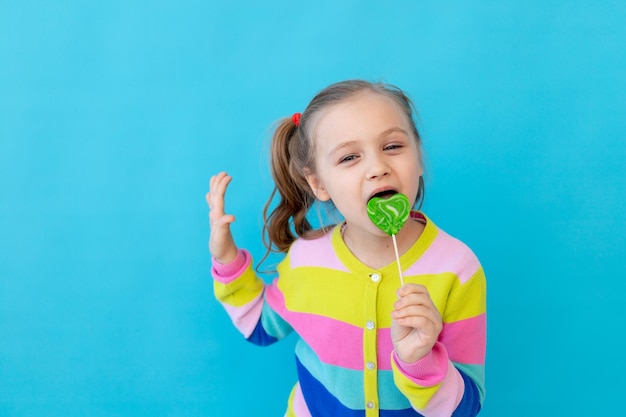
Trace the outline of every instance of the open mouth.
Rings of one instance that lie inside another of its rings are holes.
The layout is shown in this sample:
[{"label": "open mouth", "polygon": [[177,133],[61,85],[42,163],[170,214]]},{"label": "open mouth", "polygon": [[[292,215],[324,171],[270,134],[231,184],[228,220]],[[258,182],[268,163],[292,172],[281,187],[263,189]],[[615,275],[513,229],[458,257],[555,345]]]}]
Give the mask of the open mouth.
[{"label": "open mouth", "polygon": [[391,197],[396,194],[397,194],[397,191],[393,190],[387,190],[376,193],[369,198],[371,199],[376,197],[386,199]]}]

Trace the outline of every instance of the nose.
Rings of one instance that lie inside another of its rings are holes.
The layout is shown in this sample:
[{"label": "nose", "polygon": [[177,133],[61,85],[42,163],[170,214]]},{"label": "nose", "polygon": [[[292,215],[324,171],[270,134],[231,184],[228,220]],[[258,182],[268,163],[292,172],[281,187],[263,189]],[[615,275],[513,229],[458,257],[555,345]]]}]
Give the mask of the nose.
[{"label": "nose", "polygon": [[367,171],[367,179],[377,179],[389,175],[390,171],[390,167],[386,160],[382,157],[377,155],[369,157],[369,163]]}]

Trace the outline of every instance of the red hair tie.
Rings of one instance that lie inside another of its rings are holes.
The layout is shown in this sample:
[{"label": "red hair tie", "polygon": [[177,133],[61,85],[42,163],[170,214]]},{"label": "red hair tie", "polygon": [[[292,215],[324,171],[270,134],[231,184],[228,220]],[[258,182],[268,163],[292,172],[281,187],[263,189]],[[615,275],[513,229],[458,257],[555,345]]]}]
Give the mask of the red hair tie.
[{"label": "red hair tie", "polygon": [[292,120],[296,127],[299,127],[300,125],[301,113],[294,113],[292,116]]}]

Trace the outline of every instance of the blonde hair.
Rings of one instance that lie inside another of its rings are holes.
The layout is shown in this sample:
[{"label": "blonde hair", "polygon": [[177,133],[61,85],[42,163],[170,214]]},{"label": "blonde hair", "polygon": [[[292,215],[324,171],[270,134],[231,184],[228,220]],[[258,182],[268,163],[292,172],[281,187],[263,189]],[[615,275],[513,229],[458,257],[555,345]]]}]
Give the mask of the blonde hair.
[{"label": "blonde hair", "polygon": [[[408,120],[419,149],[421,149],[421,138],[414,119],[414,108],[410,99],[398,88],[389,84],[359,80],[349,80],[333,84],[324,89],[314,97],[301,115],[298,127],[290,117],[280,120],[271,141],[271,170],[275,186],[263,210],[263,240],[267,250],[263,260],[272,252],[286,253],[293,242],[299,237],[309,239],[317,237],[325,233],[324,228],[314,229],[306,216],[316,199],[306,179],[306,174],[315,174],[315,157],[312,134],[317,117],[321,111],[365,91],[376,93],[390,98],[402,108]],[[424,196],[424,187],[422,177],[415,204],[419,208]],[[269,212],[277,193],[280,198],[276,207]]]}]

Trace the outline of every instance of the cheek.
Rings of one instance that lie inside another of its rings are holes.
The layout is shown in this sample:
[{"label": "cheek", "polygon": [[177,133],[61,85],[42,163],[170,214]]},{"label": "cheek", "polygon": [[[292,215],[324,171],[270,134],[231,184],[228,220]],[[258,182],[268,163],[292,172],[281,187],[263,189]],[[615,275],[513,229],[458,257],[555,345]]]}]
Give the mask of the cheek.
[{"label": "cheek", "polygon": [[414,164],[416,173],[418,177],[423,175],[423,166],[419,153],[415,155]]},{"label": "cheek", "polygon": [[336,180],[331,180],[326,183],[327,187],[326,190],[330,198],[334,203],[337,208],[344,208],[352,202],[355,198],[354,194],[357,189],[354,184],[348,183],[344,181]]}]

